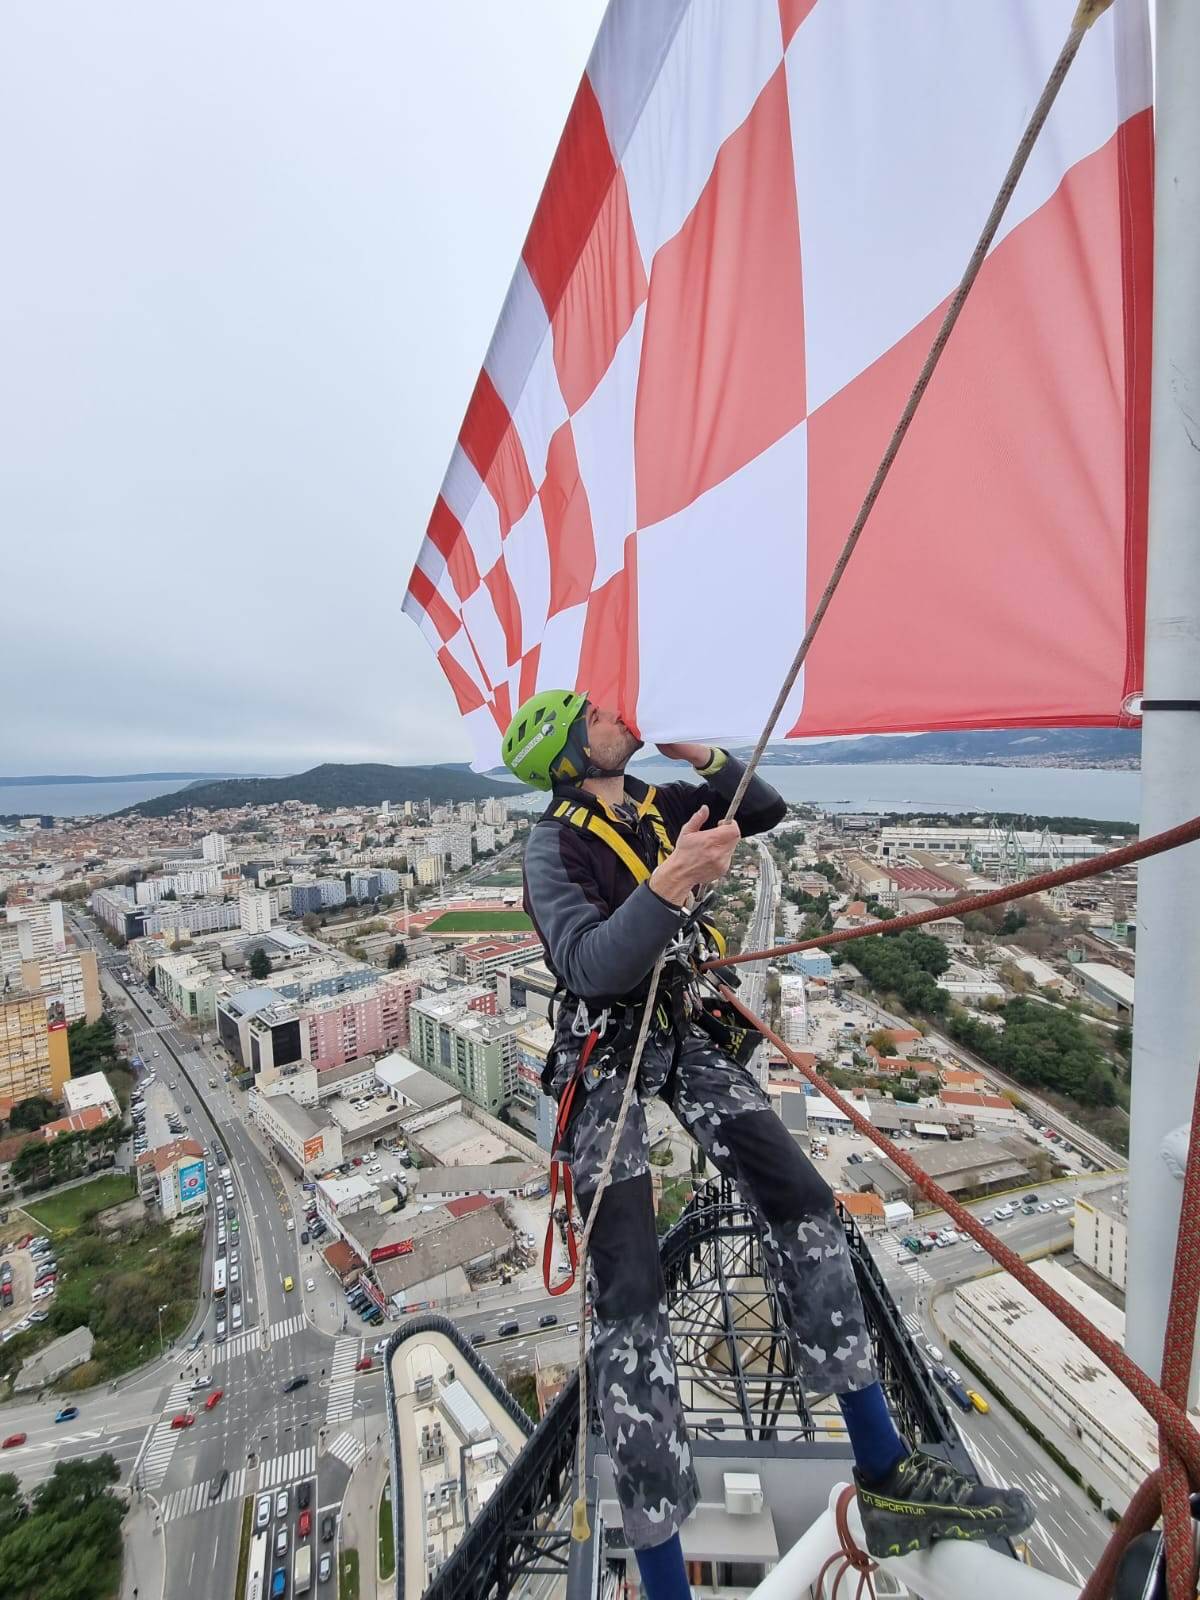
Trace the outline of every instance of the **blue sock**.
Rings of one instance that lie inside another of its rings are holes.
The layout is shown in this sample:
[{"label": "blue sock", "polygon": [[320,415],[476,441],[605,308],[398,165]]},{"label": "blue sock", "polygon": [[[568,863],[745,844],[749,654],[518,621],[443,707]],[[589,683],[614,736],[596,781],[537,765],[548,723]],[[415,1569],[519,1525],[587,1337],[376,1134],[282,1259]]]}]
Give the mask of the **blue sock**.
[{"label": "blue sock", "polygon": [[649,1548],[636,1550],[635,1555],[643,1589],[648,1600],[691,1600],[691,1591],[686,1573],[679,1534],[675,1533],[668,1541]]},{"label": "blue sock", "polygon": [[867,1388],[837,1395],[859,1472],[868,1484],[882,1482],[902,1459],[910,1453],[909,1447],[895,1427],[886,1398],[878,1380]]}]

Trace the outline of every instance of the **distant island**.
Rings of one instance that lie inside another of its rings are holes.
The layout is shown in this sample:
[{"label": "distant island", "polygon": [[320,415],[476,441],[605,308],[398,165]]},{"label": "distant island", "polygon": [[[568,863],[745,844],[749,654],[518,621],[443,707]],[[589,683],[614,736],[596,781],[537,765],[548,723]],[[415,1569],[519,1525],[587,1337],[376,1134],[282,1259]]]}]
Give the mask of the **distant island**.
[{"label": "distant island", "polygon": [[397,803],[430,799],[439,802],[505,797],[510,799],[524,792],[518,784],[495,781],[458,765],[401,767],[382,764],[342,764],[326,763],[299,774],[274,778],[247,778],[199,783],[137,803],[118,814],[162,817],[193,808],[213,810],[294,801],[326,807],[375,805],[384,800]]},{"label": "distant island", "polygon": [[65,785],[223,779],[241,776],[222,772],[167,772],[144,772],[112,775],[54,774],[8,776],[0,775],[0,787],[41,786]]},{"label": "distant island", "polygon": [[[1140,766],[1140,728],[1018,728],[927,733],[908,736],[870,735],[855,739],[823,741],[803,744],[771,743],[765,755],[763,764],[778,766],[883,764],[962,765],[1138,770]],[[750,755],[751,745],[733,751],[741,758]]]}]

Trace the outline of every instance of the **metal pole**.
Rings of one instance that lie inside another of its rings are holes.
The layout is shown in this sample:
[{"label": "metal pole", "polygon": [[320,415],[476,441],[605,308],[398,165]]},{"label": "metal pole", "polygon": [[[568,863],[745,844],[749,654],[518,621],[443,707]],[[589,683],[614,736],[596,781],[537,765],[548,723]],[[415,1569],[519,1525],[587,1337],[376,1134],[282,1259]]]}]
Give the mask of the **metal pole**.
[{"label": "metal pole", "polygon": [[[1156,157],[1154,319],[1145,693],[1152,700],[1200,700],[1200,289],[1200,7],[1192,0],[1157,0]],[[1163,1138],[1190,1119],[1200,1042],[1200,844],[1192,844],[1139,867],[1137,975],[1131,1118],[1127,1351],[1151,1375],[1160,1371],[1182,1190],[1162,1159]],[[1183,819],[1200,791],[1200,710],[1150,710],[1145,713],[1142,743],[1142,834]],[[1195,1370],[1189,1404],[1195,1404]]]}]

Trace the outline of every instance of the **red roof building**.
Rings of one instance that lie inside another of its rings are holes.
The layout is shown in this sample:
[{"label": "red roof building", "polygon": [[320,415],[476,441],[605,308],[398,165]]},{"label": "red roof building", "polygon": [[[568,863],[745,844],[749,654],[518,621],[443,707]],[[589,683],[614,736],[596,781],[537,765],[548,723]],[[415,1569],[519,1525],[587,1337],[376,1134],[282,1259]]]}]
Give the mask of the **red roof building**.
[{"label": "red roof building", "polygon": [[48,1141],[52,1141],[62,1134],[70,1132],[90,1131],[111,1120],[111,1113],[102,1107],[94,1106],[44,1124],[40,1131],[43,1138]]},{"label": "red roof building", "polygon": [[472,1195],[445,1202],[444,1209],[456,1218],[493,1206],[496,1202],[483,1195]]}]

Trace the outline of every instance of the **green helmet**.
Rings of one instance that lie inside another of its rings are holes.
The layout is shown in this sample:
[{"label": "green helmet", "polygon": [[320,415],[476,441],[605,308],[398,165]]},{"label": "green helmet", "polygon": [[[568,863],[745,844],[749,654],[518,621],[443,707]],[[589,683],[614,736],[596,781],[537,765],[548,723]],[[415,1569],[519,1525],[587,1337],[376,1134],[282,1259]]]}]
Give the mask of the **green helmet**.
[{"label": "green helmet", "polygon": [[529,699],[520,707],[504,735],[502,750],[504,764],[522,781],[535,789],[550,790],[553,785],[552,768],[566,746],[571,728],[586,704],[586,695],[558,689],[544,691]]}]

